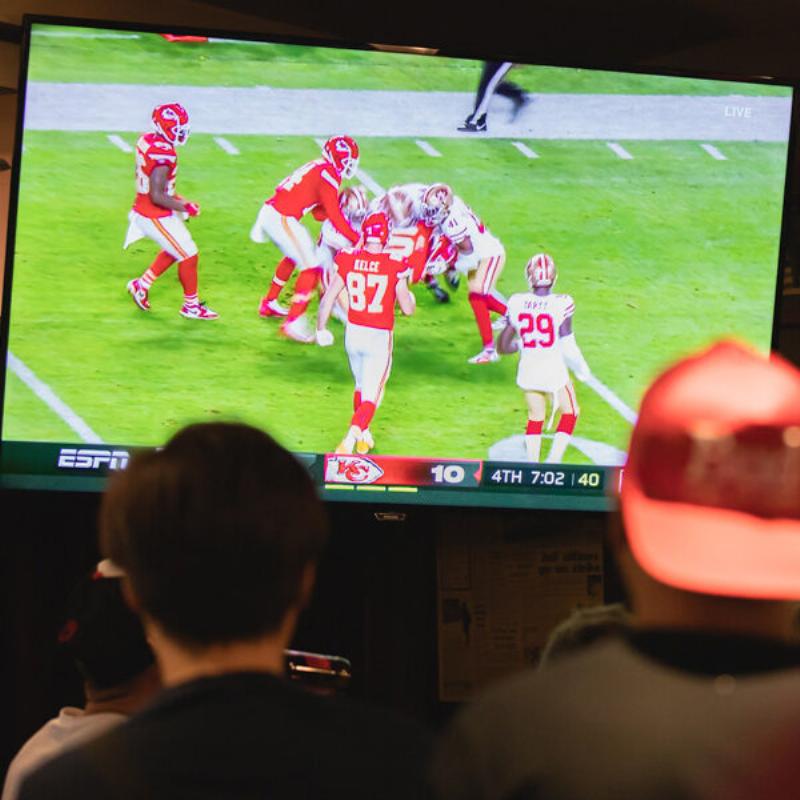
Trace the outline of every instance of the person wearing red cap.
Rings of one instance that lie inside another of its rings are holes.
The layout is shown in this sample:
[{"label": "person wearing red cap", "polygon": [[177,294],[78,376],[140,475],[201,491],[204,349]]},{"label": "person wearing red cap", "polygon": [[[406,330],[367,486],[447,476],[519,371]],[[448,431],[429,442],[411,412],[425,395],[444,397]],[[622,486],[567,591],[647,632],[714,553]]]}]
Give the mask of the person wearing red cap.
[{"label": "person wearing red cap", "polygon": [[800,719],[800,650],[796,641],[796,601],[800,596],[800,371],[778,356],[768,359],[743,344],[724,340],[666,370],[646,392],[632,437],[611,544],[633,607],[631,632],[604,639],[537,672],[525,672],[488,691],[455,719],[439,742],[431,777],[438,798],[615,798],[706,798],[748,772],[751,757],[787,719]]}]

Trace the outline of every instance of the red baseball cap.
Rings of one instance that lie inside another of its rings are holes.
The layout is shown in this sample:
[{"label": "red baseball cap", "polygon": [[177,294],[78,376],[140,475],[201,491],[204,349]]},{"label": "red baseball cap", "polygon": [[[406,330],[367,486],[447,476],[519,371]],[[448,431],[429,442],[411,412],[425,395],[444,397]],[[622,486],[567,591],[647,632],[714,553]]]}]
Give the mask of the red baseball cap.
[{"label": "red baseball cap", "polygon": [[655,381],[645,394],[631,441],[621,494],[621,508],[630,549],[641,567],[660,582],[694,592],[759,599],[800,599],[800,371],[780,356],[765,357],[747,345],[732,341],[723,341],[672,366]]}]

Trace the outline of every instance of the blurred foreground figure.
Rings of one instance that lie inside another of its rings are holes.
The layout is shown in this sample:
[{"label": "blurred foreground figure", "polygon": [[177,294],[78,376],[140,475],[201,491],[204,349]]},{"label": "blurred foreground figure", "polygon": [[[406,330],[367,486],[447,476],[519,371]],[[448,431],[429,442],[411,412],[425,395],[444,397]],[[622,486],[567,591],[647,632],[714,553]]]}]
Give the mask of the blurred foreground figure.
[{"label": "blurred foreground figure", "polygon": [[667,370],[646,393],[633,437],[620,500],[622,524],[611,531],[612,546],[633,605],[632,628],[628,634],[603,639],[540,670],[519,675],[490,690],[457,718],[441,741],[434,765],[433,782],[440,798],[535,798],[628,800],[708,798],[720,784],[747,773],[750,756],[778,725],[800,712],[800,650],[794,642],[794,603],[800,595],[800,372],[777,356],[769,361],[744,346],[725,341]]},{"label": "blurred foreground figure", "polygon": [[28,740],[9,766],[1,800],[16,800],[24,776],[70,748],[80,745],[116,727],[152,700],[161,686],[152,651],[147,643],[140,620],[127,606],[122,594],[118,569],[109,561],[99,564],[94,574],[83,579],[72,593],[68,615],[58,635],[59,647],[70,657],[83,678],[86,701],[84,708],[65,707]]},{"label": "blurred foreground figure", "polygon": [[149,708],[110,733],[59,758],[32,774],[23,785],[21,798],[195,799],[284,798],[412,798],[422,795],[428,738],[412,723],[333,698],[324,698],[299,688],[283,677],[285,653],[300,611],[310,598],[317,562],[328,534],[324,511],[305,467],[264,433],[242,424],[203,424],[188,427],[171,439],[163,449],[141,454],[111,482],[100,509],[101,548],[125,572],[124,585],[131,605],[139,610],[166,688]]}]

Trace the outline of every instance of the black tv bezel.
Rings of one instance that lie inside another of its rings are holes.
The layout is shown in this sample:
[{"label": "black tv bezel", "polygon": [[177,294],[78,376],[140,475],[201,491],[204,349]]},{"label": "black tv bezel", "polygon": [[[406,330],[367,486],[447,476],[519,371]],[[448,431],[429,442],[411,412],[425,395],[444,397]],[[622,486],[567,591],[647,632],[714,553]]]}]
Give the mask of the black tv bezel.
[{"label": "black tv bezel", "polygon": [[[787,148],[787,158],[776,274],[770,349],[780,353],[779,336],[786,254],[790,235],[788,220],[790,212],[800,111],[797,103],[800,80],[783,76],[664,68],[655,66],[623,65],[610,61],[588,63],[572,60],[521,61],[479,48],[466,52],[460,49],[450,50],[444,42],[441,47],[421,46],[405,43],[376,43],[350,40],[333,36],[295,35],[257,31],[246,32],[220,28],[207,28],[36,14],[24,14],[22,22],[22,35],[16,118],[8,210],[8,219],[0,325],[0,453],[3,446],[2,431],[4,414],[11,299],[24,125],[24,114],[33,25],[40,24],[159,34],[167,31],[177,35],[217,37],[247,41],[380,52],[404,52],[435,58],[452,58],[472,60],[507,60],[530,66],[606,71],[657,77],[666,76],[782,86],[791,90],[792,107]],[[538,510],[488,504],[393,503],[389,500],[375,504],[343,498],[328,502],[401,515],[420,508],[478,510],[517,514]],[[545,509],[549,513],[603,514],[609,512],[580,509]],[[36,492],[64,491],[85,494],[87,488],[70,489],[53,488],[21,490]]]}]

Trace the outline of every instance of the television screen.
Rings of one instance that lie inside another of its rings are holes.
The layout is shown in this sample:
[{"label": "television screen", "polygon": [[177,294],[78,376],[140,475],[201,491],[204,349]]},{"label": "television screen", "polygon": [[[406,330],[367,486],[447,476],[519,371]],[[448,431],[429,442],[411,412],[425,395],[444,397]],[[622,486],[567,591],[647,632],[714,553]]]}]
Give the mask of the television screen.
[{"label": "television screen", "polygon": [[29,22],[22,120],[6,276],[3,341],[7,357],[2,412],[2,486],[96,490],[139,448],[160,447],[179,427],[194,421],[237,419],[263,428],[304,461],[328,500],[581,509],[608,509],[642,393],[666,364],[722,336],[735,336],[766,352],[772,342],[793,89],[772,83],[488,62],[423,53],[99,27]]}]

